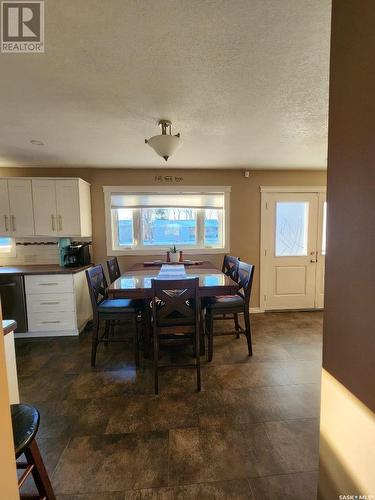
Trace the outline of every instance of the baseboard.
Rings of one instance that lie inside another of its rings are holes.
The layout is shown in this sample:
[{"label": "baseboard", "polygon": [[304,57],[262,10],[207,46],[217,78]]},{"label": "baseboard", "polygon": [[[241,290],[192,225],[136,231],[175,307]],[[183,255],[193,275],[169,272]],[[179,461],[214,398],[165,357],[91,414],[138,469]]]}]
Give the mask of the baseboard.
[{"label": "baseboard", "polygon": [[263,310],[259,307],[253,307],[255,308],[250,308],[250,313],[253,314],[263,313],[265,311]]}]

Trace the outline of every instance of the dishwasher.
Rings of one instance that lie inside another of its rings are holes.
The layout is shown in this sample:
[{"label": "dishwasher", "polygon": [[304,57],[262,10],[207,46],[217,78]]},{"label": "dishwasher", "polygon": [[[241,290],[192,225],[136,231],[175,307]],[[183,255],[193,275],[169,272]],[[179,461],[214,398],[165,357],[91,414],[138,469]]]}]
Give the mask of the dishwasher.
[{"label": "dishwasher", "polygon": [[0,275],[0,292],[2,312],[3,319],[12,319],[16,321],[17,325],[15,332],[23,333],[28,331],[27,320],[26,303],[24,283],[24,277],[21,275]]}]

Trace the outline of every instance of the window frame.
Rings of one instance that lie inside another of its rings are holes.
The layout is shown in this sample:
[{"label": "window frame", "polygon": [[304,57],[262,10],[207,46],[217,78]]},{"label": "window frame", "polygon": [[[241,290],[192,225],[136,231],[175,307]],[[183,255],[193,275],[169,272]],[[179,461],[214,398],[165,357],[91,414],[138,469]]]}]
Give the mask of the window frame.
[{"label": "window frame", "polygon": [[[128,247],[124,248],[113,248],[113,242],[118,240],[116,233],[116,225],[112,225],[111,202],[111,193],[161,193],[165,192],[170,194],[209,193],[224,193],[223,245],[219,247],[202,246],[199,237],[199,225],[202,226],[203,222],[202,218],[198,215],[197,219],[198,235],[198,245],[182,247],[184,254],[221,254],[230,252],[230,198],[231,186],[185,186],[181,187],[171,186],[103,186],[105,210],[106,246],[108,256],[135,255],[165,255],[168,245],[163,245],[132,248]],[[135,239],[138,233],[141,237],[141,226],[140,216],[137,216],[134,222]],[[204,229],[201,228],[201,234],[204,242]]]}]

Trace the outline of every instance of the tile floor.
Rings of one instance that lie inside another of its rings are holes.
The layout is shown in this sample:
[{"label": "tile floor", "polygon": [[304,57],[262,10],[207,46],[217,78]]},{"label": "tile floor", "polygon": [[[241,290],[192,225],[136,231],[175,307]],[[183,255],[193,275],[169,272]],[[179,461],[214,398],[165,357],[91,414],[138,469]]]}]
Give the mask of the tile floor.
[{"label": "tile floor", "polygon": [[[39,407],[41,419],[38,441],[58,499],[64,500],[171,499],[271,499],[312,500],[316,498],[318,455],[318,429],[320,386],[322,313],[318,312],[274,313],[253,315],[254,357],[248,358],[245,338],[237,340],[234,335],[215,338],[213,363],[203,363],[201,393],[195,392],[195,372],[188,369],[163,371],[160,377],[160,396],[154,396],[151,364],[145,361],[141,370],[135,370],[131,345],[119,344],[99,347],[96,370],[89,367],[90,331],[85,331],[79,339],[70,338],[18,341],[16,346],[21,400]],[[230,323],[220,322],[216,326],[221,330],[231,329]],[[178,359],[183,354],[176,352],[170,357]]]}]

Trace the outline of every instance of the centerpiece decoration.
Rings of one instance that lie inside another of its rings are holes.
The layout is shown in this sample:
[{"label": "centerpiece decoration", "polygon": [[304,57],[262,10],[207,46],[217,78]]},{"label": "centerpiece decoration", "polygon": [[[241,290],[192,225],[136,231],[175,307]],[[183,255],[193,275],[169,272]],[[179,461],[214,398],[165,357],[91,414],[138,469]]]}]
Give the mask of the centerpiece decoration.
[{"label": "centerpiece decoration", "polygon": [[176,263],[181,262],[182,260],[182,251],[178,251],[175,244],[174,244],[167,253],[167,262]]}]

